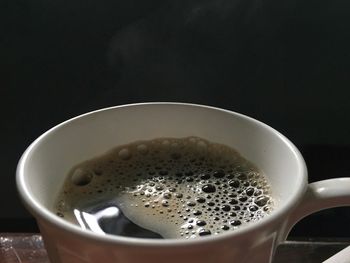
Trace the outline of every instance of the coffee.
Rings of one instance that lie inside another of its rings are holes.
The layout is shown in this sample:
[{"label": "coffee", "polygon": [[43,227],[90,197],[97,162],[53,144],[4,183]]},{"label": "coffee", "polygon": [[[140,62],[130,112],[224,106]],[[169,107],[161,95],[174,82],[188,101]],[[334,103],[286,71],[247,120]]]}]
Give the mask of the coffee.
[{"label": "coffee", "polygon": [[245,159],[235,150],[225,145],[210,142],[199,137],[188,137],[186,138],[159,138],[147,141],[140,141],[117,147],[103,155],[77,165],[69,173],[55,204],[55,211],[57,215],[94,232],[134,237],[155,238],[193,238],[235,230],[243,225],[259,220],[271,212],[274,204],[271,194],[271,189],[265,176],[251,163]]}]

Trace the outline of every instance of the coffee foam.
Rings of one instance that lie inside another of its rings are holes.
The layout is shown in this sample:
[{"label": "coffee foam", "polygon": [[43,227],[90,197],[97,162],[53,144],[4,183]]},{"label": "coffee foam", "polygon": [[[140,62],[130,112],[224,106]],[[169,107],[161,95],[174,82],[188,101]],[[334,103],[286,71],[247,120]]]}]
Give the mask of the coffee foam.
[{"label": "coffee foam", "polygon": [[161,138],[148,141],[141,141],[117,147],[106,154],[78,165],[70,172],[56,204],[56,211],[58,215],[66,218],[70,221],[77,223],[73,210],[83,211],[91,203],[100,203],[113,201],[122,210],[126,217],[136,224],[160,234],[165,238],[192,238],[229,231],[233,231],[245,224],[256,221],[269,214],[273,206],[270,187],[266,179],[253,164],[246,160],[230,147],[210,142],[196,137],[180,138]]}]

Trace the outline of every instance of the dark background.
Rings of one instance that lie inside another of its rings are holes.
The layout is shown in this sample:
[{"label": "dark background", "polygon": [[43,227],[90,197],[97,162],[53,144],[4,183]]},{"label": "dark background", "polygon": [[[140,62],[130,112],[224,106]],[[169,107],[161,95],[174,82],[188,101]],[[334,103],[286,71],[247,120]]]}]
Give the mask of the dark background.
[{"label": "dark background", "polygon": [[[71,0],[1,0],[0,5],[0,90],[2,112],[1,139],[0,231],[37,231],[34,221],[25,210],[18,199],[15,184],[15,170],[18,159],[27,146],[40,134],[58,123],[82,113],[104,107],[134,102],[155,101],[178,101],[212,105],[240,112],[261,120],[280,131],[293,141],[302,152],[308,165],[310,182],[327,178],[349,176],[350,125],[349,121],[350,105],[350,2],[345,0],[320,1],[310,0],[152,0],[145,1],[139,0]],[[337,208],[318,213],[309,217],[298,224],[291,234],[291,238],[310,237],[349,237],[350,208]]]}]

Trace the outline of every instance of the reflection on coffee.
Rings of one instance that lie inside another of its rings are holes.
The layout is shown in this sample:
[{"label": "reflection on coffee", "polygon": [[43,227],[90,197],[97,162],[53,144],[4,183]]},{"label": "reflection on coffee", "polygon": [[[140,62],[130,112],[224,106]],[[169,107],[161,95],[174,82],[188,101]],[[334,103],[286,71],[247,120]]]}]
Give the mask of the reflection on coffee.
[{"label": "reflection on coffee", "polygon": [[54,206],[56,214],[84,228],[100,233],[105,233],[132,237],[155,238],[193,238],[235,230],[245,224],[259,220],[271,212],[273,205],[270,187],[266,179],[253,164],[246,160],[230,147],[221,144],[213,143],[197,137],[186,138],[159,138],[148,141],[140,141],[117,147],[102,156],[84,162],[74,167],[70,172]]}]

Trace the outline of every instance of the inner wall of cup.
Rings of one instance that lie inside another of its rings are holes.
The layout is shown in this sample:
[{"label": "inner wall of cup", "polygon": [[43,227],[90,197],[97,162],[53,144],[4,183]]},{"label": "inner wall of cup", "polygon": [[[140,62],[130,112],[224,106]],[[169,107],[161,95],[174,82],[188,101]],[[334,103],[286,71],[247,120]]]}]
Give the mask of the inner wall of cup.
[{"label": "inner wall of cup", "polygon": [[272,194],[281,206],[295,195],[297,189],[303,180],[302,165],[292,147],[282,136],[269,127],[251,119],[235,113],[191,105],[178,105],[174,104],[168,105],[160,104],[152,105],[141,105],[113,108],[85,115],[67,122],[56,127],[36,142],[32,148],[24,165],[25,181],[32,197],[47,208],[51,209],[59,190],[62,185],[67,174],[73,166],[83,161],[97,156],[118,145],[124,144],[138,140],[146,140],[161,137],[177,137],[198,136],[214,142],[226,144],[236,149],[247,159],[257,165],[269,179],[272,187]]}]

